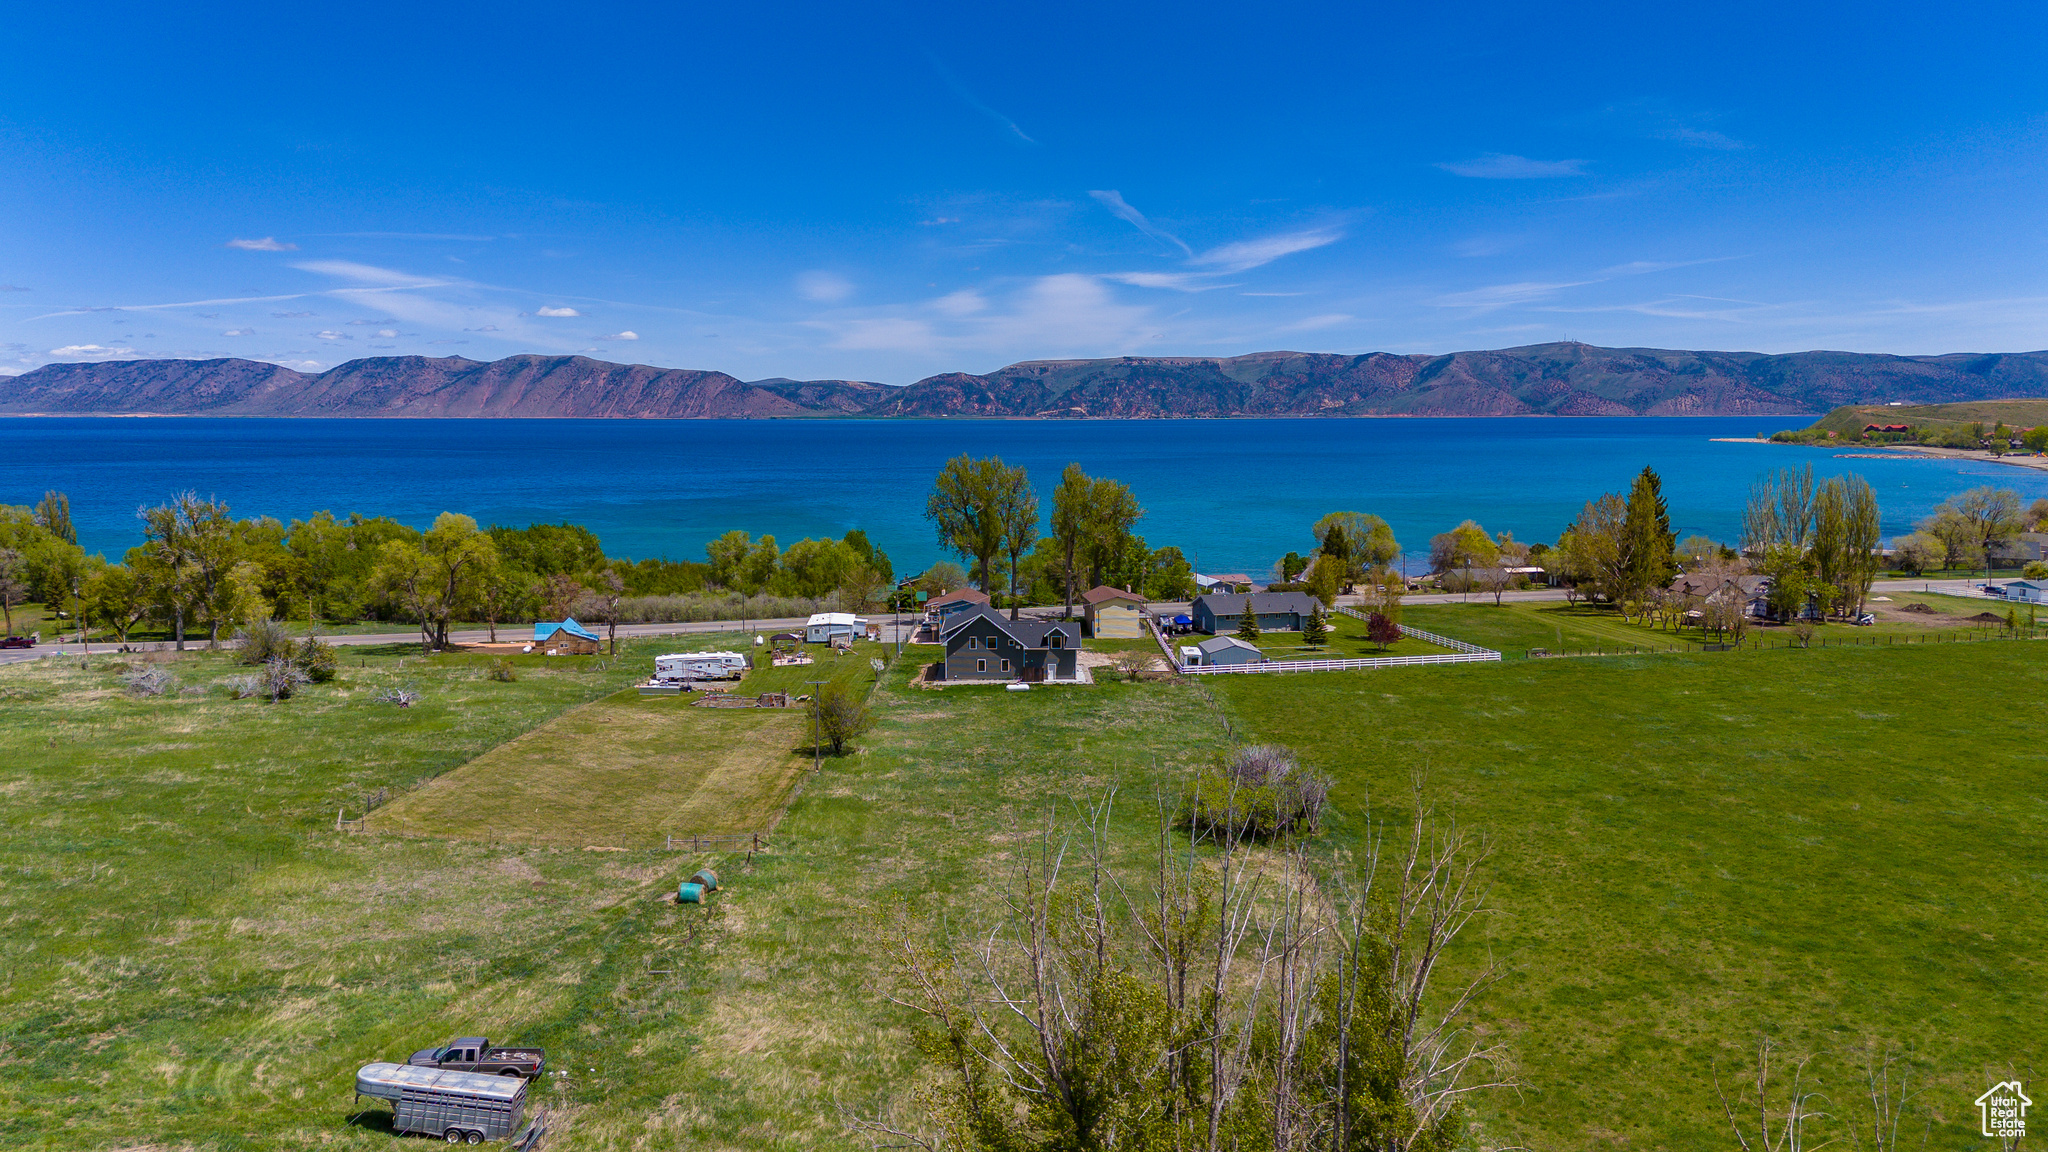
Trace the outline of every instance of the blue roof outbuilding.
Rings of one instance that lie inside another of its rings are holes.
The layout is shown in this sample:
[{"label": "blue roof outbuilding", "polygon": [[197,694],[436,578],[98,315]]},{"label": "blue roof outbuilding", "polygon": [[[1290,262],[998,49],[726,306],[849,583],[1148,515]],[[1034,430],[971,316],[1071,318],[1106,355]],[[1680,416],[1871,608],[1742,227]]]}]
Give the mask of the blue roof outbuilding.
[{"label": "blue roof outbuilding", "polygon": [[573,619],[573,617],[560,622],[537,622],[535,626],[534,641],[538,643],[546,640],[558,631],[564,631],[572,636],[596,642],[602,640],[599,636],[585,628]]}]

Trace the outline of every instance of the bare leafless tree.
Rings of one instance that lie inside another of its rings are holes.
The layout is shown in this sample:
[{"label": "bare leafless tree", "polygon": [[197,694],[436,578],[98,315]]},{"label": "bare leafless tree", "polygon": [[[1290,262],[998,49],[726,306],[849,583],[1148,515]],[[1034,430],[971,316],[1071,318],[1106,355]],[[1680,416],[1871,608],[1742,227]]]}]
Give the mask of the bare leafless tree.
[{"label": "bare leafless tree", "polygon": [[1717,1069],[1714,1073],[1715,1085],[1732,1131],[1744,1152],[1802,1152],[1811,1146],[1809,1126],[1829,1116],[1812,1105],[1823,1097],[1805,1075],[1812,1055],[1804,1055],[1792,1060],[1789,1085],[1772,1069],[1776,1043],[1767,1037],[1759,1039],[1752,1079],[1740,1085],[1733,1100],[1721,1084]]}]

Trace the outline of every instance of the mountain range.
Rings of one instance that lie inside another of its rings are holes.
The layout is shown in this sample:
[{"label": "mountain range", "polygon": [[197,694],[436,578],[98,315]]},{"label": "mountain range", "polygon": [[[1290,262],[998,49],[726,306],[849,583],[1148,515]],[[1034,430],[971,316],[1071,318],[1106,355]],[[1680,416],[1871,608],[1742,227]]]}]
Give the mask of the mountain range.
[{"label": "mountain range", "polygon": [[1596,347],[1570,342],[1436,355],[1265,352],[1233,357],[1140,357],[1022,362],[986,374],[944,373],[902,387],[852,380],[740,380],[726,373],[610,363],[577,356],[516,355],[492,362],[414,356],[364,357],[315,375],[245,359],[157,359],[51,364],[0,381],[0,415],[121,414],[290,417],[649,418],[903,417],[1134,418],[1322,416],[1588,416],[1759,415],[1819,412],[1858,403],[1935,403],[2048,395],[2048,352],[1907,356],[1821,351],[1779,354]]}]

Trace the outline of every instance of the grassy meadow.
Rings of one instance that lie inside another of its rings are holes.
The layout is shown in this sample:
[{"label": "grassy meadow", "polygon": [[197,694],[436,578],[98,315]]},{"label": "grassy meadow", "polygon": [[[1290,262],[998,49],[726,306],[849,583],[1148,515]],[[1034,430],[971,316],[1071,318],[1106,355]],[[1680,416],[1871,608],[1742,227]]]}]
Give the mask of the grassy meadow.
[{"label": "grassy meadow", "polygon": [[[0,667],[0,921],[0,1146],[45,1149],[393,1148],[382,1110],[352,1103],[353,1069],[470,1031],[549,1047],[554,1072],[535,1091],[561,1121],[554,1149],[834,1149],[852,1146],[840,1109],[915,1119],[910,1097],[923,1076],[885,942],[898,914],[964,931],[992,922],[1003,884],[1047,816],[1116,786],[1115,833],[1141,852],[1156,790],[1241,738],[1284,741],[1337,778],[1328,847],[1356,847],[1373,813],[1398,812],[1417,767],[1440,808],[1493,840],[1491,913],[1450,960],[1453,973],[1492,949],[1515,971],[1479,1008],[1483,1027],[1512,1041],[1525,1087],[1479,1103],[1481,1146],[1689,1148],[1727,1144],[1709,1077],[1764,1032],[1803,1052],[1846,1099],[1844,1050],[1875,1035],[1910,1051],[1936,1148],[1977,1147],[1969,1103],[1994,1067],[2029,1076],[2048,1048],[2029,1023],[2048,1016],[2041,978],[2044,807],[2037,733],[2048,720],[2048,674],[2035,644],[1995,643],[1696,654],[1067,686],[1017,693],[914,690],[906,681],[936,650],[907,650],[874,687],[878,729],[811,776],[800,713],[714,711],[624,691],[676,640],[635,642],[617,662],[522,658],[516,684],[487,681],[480,657],[348,651],[341,680],[275,705],[203,693],[132,700],[101,659]],[[753,822],[786,806],[765,853],[666,853],[652,846],[667,821]],[[1505,649],[1485,628],[1534,627],[1491,607],[1414,607],[1413,625]],[[865,652],[750,676],[870,680]],[[674,882],[710,863],[729,883],[707,908],[674,906]],[[334,831],[334,814],[381,787],[395,795],[361,834]],[[185,685],[201,688],[237,670],[218,655],[172,663]],[[410,710],[369,701],[400,682],[426,696]]]}]

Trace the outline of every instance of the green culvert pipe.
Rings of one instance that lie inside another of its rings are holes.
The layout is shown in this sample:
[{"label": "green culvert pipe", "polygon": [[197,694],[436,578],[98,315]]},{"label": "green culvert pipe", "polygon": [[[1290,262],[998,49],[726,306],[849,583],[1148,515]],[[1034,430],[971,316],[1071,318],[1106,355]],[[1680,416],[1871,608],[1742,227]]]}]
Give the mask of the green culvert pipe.
[{"label": "green culvert pipe", "polygon": [[689,882],[702,885],[708,891],[716,891],[720,886],[716,872],[706,868],[698,871],[689,878]]},{"label": "green culvert pipe", "polygon": [[704,886],[698,883],[690,882],[685,882],[680,885],[677,896],[677,904],[703,904],[706,890]]}]

